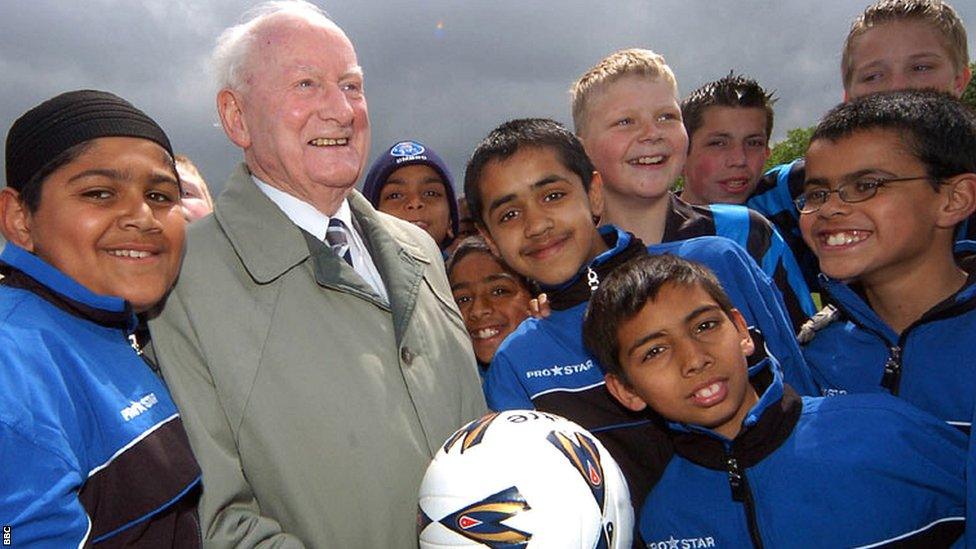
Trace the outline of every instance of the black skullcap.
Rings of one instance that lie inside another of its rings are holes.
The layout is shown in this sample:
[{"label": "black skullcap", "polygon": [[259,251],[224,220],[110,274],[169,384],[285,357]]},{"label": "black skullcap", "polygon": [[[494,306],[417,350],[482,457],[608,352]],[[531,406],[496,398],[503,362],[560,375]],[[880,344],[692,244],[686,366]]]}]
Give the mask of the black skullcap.
[{"label": "black skullcap", "polygon": [[160,145],[172,156],[172,147],[164,131],[154,120],[125,100],[111,93],[94,90],[80,90],[63,93],[38,105],[16,120],[9,130],[6,141],[6,181],[8,186],[19,191],[44,165],[69,148],[86,141],[102,137],[134,137],[147,139]]}]

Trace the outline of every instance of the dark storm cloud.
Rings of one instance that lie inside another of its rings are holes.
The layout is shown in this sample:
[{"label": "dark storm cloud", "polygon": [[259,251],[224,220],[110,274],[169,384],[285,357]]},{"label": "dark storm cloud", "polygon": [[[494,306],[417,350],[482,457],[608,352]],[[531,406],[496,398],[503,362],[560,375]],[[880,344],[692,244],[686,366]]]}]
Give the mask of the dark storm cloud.
[{"label": "dark storm cloud", "polygon": [[[606,54],[621,47],[643,46],[662,53],[675,70],[682,94],[733,69],[750,75],[779,93],[775,137],[781,137],[791,128],[813,124],[821,113],[841,99],[839,68],[840,47],[852,17],[862,8],[862,2],[741,0],[736,2],[651,0],[610,2],[433,0],[424,2],[337,0],[320,3],[351,36],[366,74],[374,154],[402,138],[418,138],[439,151],[460,179],[467,155],[489,130],[508,118],[544,115],[571,124],[567,88],[576,77]],[[114,91],[147,111],[167,129],[176,147],[196,159],[212,185],[218,186],[241,155],[224,137],[214,110],[214,94],[207,62],[214,38],[255,2],[233,1],[14,1],[0,2],[0,125],[6,130],[17,116],[40,101],[68,89],[91,87]],[[976,19],[976,4],[956,1],[956,8],[971,27]]]}]

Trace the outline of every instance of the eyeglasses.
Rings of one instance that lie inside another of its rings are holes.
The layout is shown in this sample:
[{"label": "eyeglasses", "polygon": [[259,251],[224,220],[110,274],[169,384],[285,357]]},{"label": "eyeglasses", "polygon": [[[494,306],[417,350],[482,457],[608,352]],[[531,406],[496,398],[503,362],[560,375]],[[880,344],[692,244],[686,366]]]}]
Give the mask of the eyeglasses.
[{"label": "eyeglasses", "polygon": [[819,211],[826,203],[832,193],[836,193],[843,202],[850,203],[862,202],[874,197],[880,188],[892,183],[920,180],[935,181],[940,182],[928,176],[889,178],[862,176],[833,190],[821,188],[812,189],[804,192],[794,200],[794,204],[801,214],[810,214]]}]

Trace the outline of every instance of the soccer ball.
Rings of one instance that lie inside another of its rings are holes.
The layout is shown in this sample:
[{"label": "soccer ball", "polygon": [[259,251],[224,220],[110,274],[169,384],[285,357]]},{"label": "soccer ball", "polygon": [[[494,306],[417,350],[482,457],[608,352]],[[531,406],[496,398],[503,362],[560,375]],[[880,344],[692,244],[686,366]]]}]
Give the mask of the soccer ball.
[{"label": "soccer ball", "polygon": [[552,414],[528,410],[514,410],[489,414],[461,428],[447,440],[428,467],[419,492],[418,530],[421,549],[470,547],[500,549],[559,549],[630,548],[633,532],[633,512],[625,479],[611,455],[594,436],[573,422]]}]

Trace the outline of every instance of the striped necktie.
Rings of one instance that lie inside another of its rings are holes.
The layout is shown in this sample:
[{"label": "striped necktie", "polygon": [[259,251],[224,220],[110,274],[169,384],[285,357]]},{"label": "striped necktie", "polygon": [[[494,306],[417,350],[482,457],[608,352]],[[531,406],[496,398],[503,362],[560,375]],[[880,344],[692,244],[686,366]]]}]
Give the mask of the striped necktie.
[{"label": "striped necktie", "polygon": [[347,231],[344,223],[339,218],[331,218],[326,233],[326,240],[335,254],[343,259],[351,266],[353,265],[351,256]]}]

